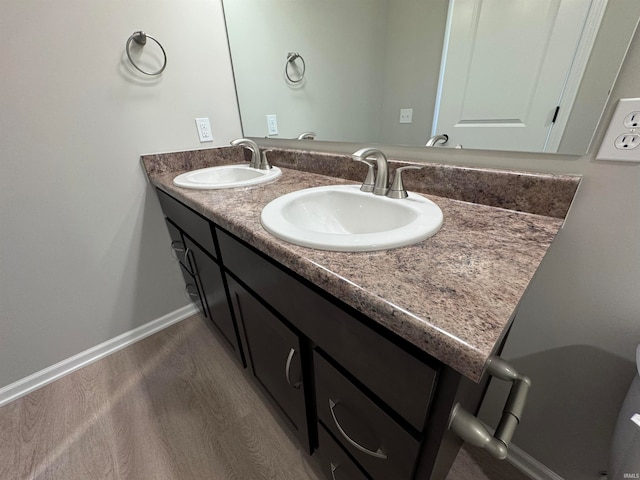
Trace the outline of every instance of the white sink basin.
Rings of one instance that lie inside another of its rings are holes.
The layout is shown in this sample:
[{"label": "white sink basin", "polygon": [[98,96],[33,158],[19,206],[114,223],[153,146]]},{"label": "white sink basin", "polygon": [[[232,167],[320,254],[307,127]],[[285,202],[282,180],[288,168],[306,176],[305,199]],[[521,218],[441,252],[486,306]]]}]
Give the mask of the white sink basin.
[{"label": "white sink basin", "polygon": [[434,202],[412,192],[407,199],[393,199],[359,191],[359,185],[340,185],[305,189],[281,196],[265,206],[261,214],[261,222],[266,231],[277,237],[297,245],[331,251],[372,251],[394,248],[414,244],[435,234],[441,227],[443,220],[442,211]]},{"label": "white sink basin", "polygon": [[268,170],[261,170],[249,167],[249,164],[232,164],[228,165],[205,168],[184,173],[175,177],[172,182],[177,186],[185,188],[198,189],[216,189],[231,188],[249,186],[260,184],[274,179],[280,176],[282,172],[279,168],[273,167]]}]

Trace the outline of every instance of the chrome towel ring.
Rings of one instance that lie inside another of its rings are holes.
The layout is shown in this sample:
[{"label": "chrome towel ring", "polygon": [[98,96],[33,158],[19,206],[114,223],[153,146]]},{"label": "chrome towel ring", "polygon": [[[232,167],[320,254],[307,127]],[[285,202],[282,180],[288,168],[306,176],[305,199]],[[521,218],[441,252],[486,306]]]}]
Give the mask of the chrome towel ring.
[{"label": "chrome towel ring", "polygon": [[[293,84],[297,84],[303,81],[305,74],[306,69],[306,65],[304,60],[302,56],[298,53],[294,52],[288,52],[285,67],[285,75],[288,81]],[[295,60],[300,59],[302,63],[302,70],[298,78],[292,78],[289,72],[290,63],[291,64],[295,65]]]},{"label": "chrome towel ring", "polygon": [[[149,35],[142,31],[136,31],[129,37],[126,43],[126,53],[131,63],[137,70],[146,75],[153,76],[158,75],[162,73],[166,67],[167,63],[167,56],[165,51],[163,47],[157,39],[150,35]],[[147,39],[151,39],[158,45],[162,52],[164,58],[162,67],[158,71],[154,72],[148,72],[139,67],[134,61],[131,56],[130,49],[132,41],[134,41],[138,44],[142,46],[146,44]]]}]

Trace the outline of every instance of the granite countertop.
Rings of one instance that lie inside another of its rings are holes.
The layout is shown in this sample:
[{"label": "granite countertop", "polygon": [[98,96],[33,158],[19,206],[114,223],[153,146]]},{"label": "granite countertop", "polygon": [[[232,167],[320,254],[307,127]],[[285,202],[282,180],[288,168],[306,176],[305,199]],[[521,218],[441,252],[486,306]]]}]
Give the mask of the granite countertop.
[{"label": "granite countertop", "polygon": [[[282,168],[283,175],[273,182],[253,187],[218,190],[192,190],[173,186],[172,179],[178,174],[201,167],[245,162],[245,153],[238,146],[225,148],[143,156],[142,161],[151,183],[184,203],[277,261],[447,365],[474,381],[479,381],[484,373],[485,364],[504,336],[520,299],[562,223],[579,183],[580,177],[457,167],[429,164],[416,175],[407,175],[405,184],[409,190],[419,192],[436,203],[444,214],[444,224],[436,235],[414,245],[390,250],[358,253],[322,251],[294,245],[276,238],[265,231],[260,224],[260,211],[270,200],[299,189],[332,184],[352,184],[364,178],[366,166],[350,161],[349,156],[321,154],[290,150],[268,151],[269,162]],[[408,162],[390,162],[390,171]]]}]

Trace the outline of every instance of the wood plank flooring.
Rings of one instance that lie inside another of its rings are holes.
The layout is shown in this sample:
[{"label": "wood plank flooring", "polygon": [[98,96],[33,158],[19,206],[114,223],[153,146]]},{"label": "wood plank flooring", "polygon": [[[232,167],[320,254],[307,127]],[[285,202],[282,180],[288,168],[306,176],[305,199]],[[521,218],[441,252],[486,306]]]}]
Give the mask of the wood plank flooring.
[{"label": "wood plank flooring", "polygon": [[[312,459],[302,452],[285,432],[233,359],[221,344],[207,321],[196,315],[0,408],[0,480],[94,480],[111,479],[134,480],[322,480]],[[466,451],[462,449],[447,480],[527,480],[525,476],[508,464],[485,457],[481,451]]]}]

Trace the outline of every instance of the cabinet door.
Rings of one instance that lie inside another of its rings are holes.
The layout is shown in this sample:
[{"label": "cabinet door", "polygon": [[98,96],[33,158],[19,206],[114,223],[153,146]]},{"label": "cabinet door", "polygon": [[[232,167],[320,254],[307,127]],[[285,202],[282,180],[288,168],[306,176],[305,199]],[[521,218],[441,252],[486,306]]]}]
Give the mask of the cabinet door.
[{"label": "cabinet door", "polygon": [[243,342],[249,368],[251,373],[261,388],[271,400],[286,423],[295,434],[306,449],[310,451],[305,399],[305,386],[303,375],[301,356],[301,346],[299,337],[278,319],[239,284],[227,276],[227,280],[236,317],[243,332]]},{"label": "cabinet door", "polygon": [[189,299],[194,302],[200,312],[204,317],[208,317],[208,313],[204,303],[202,293],[195,277],[186,269],[184,265],[180,264],[180,268],[185,282],[185,291]]},{"label": "cabinet door", "polygon": [[242,364],[242,355],[239,345],[237,332],[229,306],[224,286],[221,268],[214,260],[205,253],[190,239],[185,236],[185,244],[187,248],[190,263],[194,265],[195,273],[196,277],[199,281],[205,305],[210,319],[222,335],[222,336]]}]

